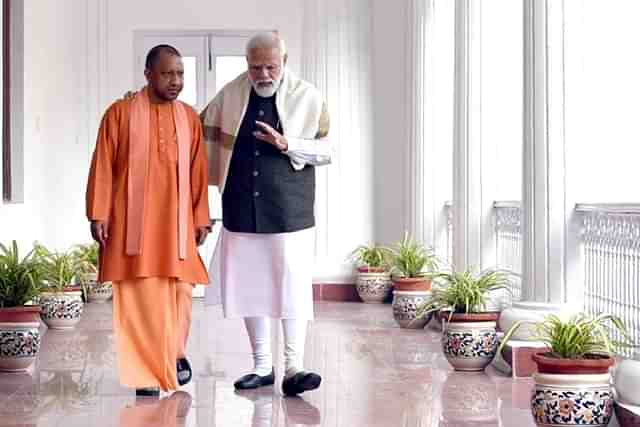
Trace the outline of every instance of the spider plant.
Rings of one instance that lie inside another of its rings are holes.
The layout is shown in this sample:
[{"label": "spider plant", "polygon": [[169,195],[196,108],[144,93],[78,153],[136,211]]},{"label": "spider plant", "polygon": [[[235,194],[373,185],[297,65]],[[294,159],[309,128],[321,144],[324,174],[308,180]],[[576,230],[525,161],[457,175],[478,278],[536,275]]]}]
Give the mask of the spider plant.
[{"label": "spider plant", "polygon": [[90,244],[82,244],[74,246],[73,254],[76,258],[80,265],[83,267],[84,273],[97,273],[99,264],[99,244],[95,242]]},{"label": "spider plant", "polygon": [[433,278],[442,284],[433,288],[431,296],[417,309],[416,316],[421,317],[432,312],[445,311],[450,312],[450,316],[454,313],[474,313],[481,312],[486,309],[487,299],[490,292],[503,289],[510,291],[506,277],[503,273],[495,271],[485,271],[476,276],[470,269],[460,272],[456,271],[438,274]]},{"label": "spider plant", "polygon": [[391,257],[391,271],[394,276],[406,278],[431,277],[433,276],[438,267],[438,262],[433,250],[415,241],[407,231],[402,239],[395,247],[390,249]]},{"label": "spider plant", "polygon": [[371,245],[362,245],[358,247],[352,252],[349,255],[347,259],[359,267],[364,267],[376,269],[387,269],[389,266],[391,251],[385,247],[373,244]]},{"label": "spider plant", "polygon": [[84,267],[82,262],[78,260],[76,256],[71,252],[52,252],[40,244],[36,243],[34,248],[34,252],[37,259],[42,263],[44,279],[47,289],[52,292],[64,292],[65,288],[72,286],[74,279],[82,273]]},{"label": "spider plant", "polygon": [[[543,342],[549,349],[548,356],[563,359],[591,359],[600,356],[610,356],[625,348],[630,348],[635,346],[623,322],[619,317],[609,314],[603,314],[592,316],[580,313],[564,321],[555,315],[548,315],[540,322],[523,321],[517,322],[506,332],[498,350],[499,354],[506,344],[518,329],[524,325],[532,325],[534,332],[530,340]],[[611,337],[616,330],[621,337],[620,341]]]},{"label": "spider plant", "polygon": [[17,242],[13,241],[8,247],[0,243],[0,308],[23,306],[32,300],[40,294],[42,287],[43,269],[32,251],[22,258],[20,257]]}]

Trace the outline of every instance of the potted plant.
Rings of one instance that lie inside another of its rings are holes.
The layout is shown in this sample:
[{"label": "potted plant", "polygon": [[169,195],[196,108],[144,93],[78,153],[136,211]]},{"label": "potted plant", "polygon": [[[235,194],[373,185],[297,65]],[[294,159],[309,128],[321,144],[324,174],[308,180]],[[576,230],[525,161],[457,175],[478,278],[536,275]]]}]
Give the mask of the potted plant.
[{"label": "potted plant", "polygon": [[[616,316],[605,314],[590,316],[581,313],[573,316],[566,321],[554,315],[547,316],[540,322],[521,321],[515,323],[506,333],[498,351],[501,351],[517,329],[526,324],[533,328],[534,333],[531,339],[545,344],[547,348],[534,353],[532,357],[537,366],[538,372],[532,376],[535,384],[531,399],[531,411],[537,426],[580,425],[606,426],[610,421],[613,411],[613,394],[611,389],[609,368],[615,364],[615,351],[634,346],[623,322]],[[615,331],[622,337],[619,341],[610,337]]]},{"label": "potted plant", "polygon": [[11,245],[7,246],[0,244],[0,371],[24,371],[37,359],[40,347],[40,306],[30,304],[40,293],[42,285],[42,268],[35,258],[32,250],[24,258],[20,257],[17,242],[13,241]]},{"label": "potted plant", "polygon": [[65,252],[54,252],[50,251],[40,244],[36,244],[34,251],[36,257],[42,265],[45,287],[40,299],[42,310],[41,316],[48,327],[55,329],[69,329],[74,327],[80,320],[83,310],[82,294],[78,286],[75,286],[75,281],[83,272],[85,267],[71,251]]},{"label": "potted plant", "polygon": [[424,316],[430,313],[437,313],[443,321],[442,347],[446,358],[455,370],[466,371],[482,371],[494,359],[498,345],[496,327],[499,313],[486,311],[489,294],[494,291],[502,289],[509,290],[506,278],[502,273],[495,271],[485,271],[475,275],[470,269],[460,272],[455,271],[437,274],[438,281],[443,282],[441,286],[434,287],[430,297],[418,308],[417,316]]},{"label": "potted plant", "polygon": [[80,277],[80,281],[85,299],[85,301],[90,302],[103,303],[107,301],[112,297],[113,291],[111,282],[106,282],[102,283],[98,282],[99,270],[99,244],[95,243],[76,245],[73,253],[77,259],[82,270]]},{"label": "potted plant", "polygon": [[389,271],[389,261],[390,251],[385,247],[374,245],[361,245],[352,252],[349,256],[349,260],[356,265],[358,272],[356,282],[356,289],[361,299],[366,303],[382,303],[390,296],[392,287],[391,278]]},{"label": "potted plant", "polygon": [[391,269],[393,285],[393,311],[395,320],[404,328],[423,328],[429,321],[431,317],[416,317],[416,308],[423,303],[430,294],[431,286],[431,279],[438,267],[438,263],[433,250],[420,243],[416,242],[406,231],[403,239],[390,249],[391,257]]}]

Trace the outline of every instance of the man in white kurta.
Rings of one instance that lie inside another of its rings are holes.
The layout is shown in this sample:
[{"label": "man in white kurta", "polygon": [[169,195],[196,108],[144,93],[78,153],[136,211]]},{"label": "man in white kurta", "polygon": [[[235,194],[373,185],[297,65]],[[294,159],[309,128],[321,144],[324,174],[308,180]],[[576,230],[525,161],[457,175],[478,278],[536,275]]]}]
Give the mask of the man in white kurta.
[{"label": "man in white kurta", "polygon": [[249,389],[274,384],[274,378],[270,340],[272,319],[280,319],[283,325],[285,370],[282,388],[285,394],[294,395],[320,387],[321,376],[304,370],[302,364],[307,323],[313,318],[312,281],[315,236],[314,229],[315,166],[328,164],[331,160],[331,148],[327,138],[329,122],[326,106],[318,90],[309,83],[297,78],[286,66],[287,57],[283,41],[274,33],[262,33],[252,37],[247,46],[248,70],[223,88],[201,114],[209,153],[210,184],[218,186],[222,194],[223,226],[210,270],[212,284],[219,284],[225,317],[243,317],[253,350],[254,371],[242,377],[234,384],[237,389]]}]

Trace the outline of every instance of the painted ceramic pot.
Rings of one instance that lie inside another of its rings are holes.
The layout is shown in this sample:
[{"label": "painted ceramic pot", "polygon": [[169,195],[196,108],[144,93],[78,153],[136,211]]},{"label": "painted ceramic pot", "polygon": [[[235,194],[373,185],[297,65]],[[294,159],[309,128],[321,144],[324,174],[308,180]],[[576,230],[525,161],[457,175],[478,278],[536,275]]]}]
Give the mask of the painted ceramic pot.
[{"label": "painted ceramic pot", "polygon": [[113,288],[111,282],[98,283],[97,281],[95,282],[90,282],[88,289],[88,301],[92,303],[104,303],[110,300],[113,294]]},{"label": "painted ceramic pot", "polygon": [[440,316],[445,319],[441,341],[443,352],[448,362],[458,371],[482,371],[491,363],[496,353],[499,344],[496,332],[498,313],[483,313],[453,314],[450,319],[447,313]]},{"label": "painted ceramic pot", "polygon": [[532,392],[531,403],[531,410],[536,425],[540,427],[555,426],[607,426],[613,414],[613,406],[614,402],[608,369],[614,362],[613,358],[574,361],[566,359],[557,359],[545,356],[543,351],[534,353],[533,358],[538,366],[538,373],[533,375],[535,385]]},{"label": "painted ceramic pot", "polygon": [[394,318],[401,328],[418,329],[422,329],[428,323],[431,318],[431,314],[418,319],[416,315],[417,308],[430,297],[432,291],[404,291],[394,290],[392,306]]},{"label": "painted ceramic pot", "polygon": [[83,311],[83,304],[81,294],[82,293],[78,291],[60,293],[46,292],[41,294],[41,300],[40,302],[42,310],[41,317],[48,327],[55,329],[71,329],[79,322]]},{"label": "painted ceramic pot", "polygon": [[40,322],[22,322],[18,323],[4,322],[0,322],[0,371],[15,372],[23,371],[29,368],[35,361],[38,355],[40,349],[41,339],[39,330]]},{"label": "painted ceramic pot", "polygon": [[383,271],[372,271],[368,269],[357,269],[359,270],[356,281],[356,287],[359,297],[366,303],[383,303],[391,295],[392,285],[390,273]]}]

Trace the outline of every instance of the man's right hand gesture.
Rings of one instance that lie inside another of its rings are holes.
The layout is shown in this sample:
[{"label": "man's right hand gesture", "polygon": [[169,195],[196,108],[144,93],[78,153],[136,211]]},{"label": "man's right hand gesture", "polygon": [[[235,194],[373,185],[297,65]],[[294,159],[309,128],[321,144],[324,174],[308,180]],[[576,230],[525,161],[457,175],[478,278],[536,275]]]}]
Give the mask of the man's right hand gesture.
[{"label": "man's right hand gesture", "polygon": [[90,227],[92,236],[94,240],[100,244],[101,248],[104,248],[108,239],[109,234],[108,233],[108,223],[100,221],[92,221]]}]

